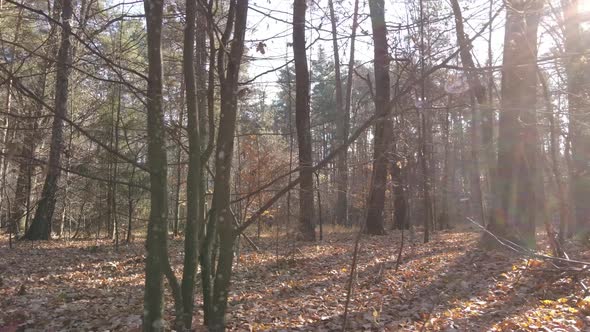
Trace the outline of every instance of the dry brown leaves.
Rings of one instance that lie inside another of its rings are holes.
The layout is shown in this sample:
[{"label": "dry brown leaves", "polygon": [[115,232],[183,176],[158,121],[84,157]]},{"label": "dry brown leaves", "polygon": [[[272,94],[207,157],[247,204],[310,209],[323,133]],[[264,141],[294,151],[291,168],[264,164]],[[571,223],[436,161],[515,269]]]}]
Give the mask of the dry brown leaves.
[{"label": "dry brown leaves", "polygon": [[[440,233],[428,244],[406,244],[399,270],[394,271],[400,237],[399,231],[386,236],[363,237],[350,309],[349,331],[588,331],[590,310],[590,297],[583,293],[581,284],[588,281],[588,274],[558,272],[547,262],[527,260],[507,252],[485,252],[477,248],[478,234],[468,232]],[[0,245],[0,331],[14,331],[25,328],[31,331],[50,330],[110,330],[127,331],[140,330],[143,288],[143,245],[138,243],[122,247],[117,253],[110,242],[89,241],[36,243],[22,242],[14,249],[8,249],[4,240]],[[262,253],[245,251],[236,263],[227,319],[228,329],[239,331],[335,331],[342,327],[354,234],[330,234],[323,243],[311,244],[298,243],[295,251],[284,239],[262,238]],[[173,240],[170,252],[178,273],[182,258],[181,243]],[[576,257],[590,259],[590,252],[578,247]],[[172,303],[168,303],[166,313],[171,320],[173,312]],[[201,312],[195,314],[195,325],[202,324]]]}]

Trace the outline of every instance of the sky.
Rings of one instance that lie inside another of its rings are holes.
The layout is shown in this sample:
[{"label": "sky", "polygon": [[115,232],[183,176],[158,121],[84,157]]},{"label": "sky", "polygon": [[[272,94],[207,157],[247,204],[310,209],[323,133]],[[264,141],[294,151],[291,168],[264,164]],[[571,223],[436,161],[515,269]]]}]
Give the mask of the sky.
[{"label": "sky", "polygon": [[[250,30],[246,35],[249,59],[249,73],[252,77],[284,65],[288,59],[292,59],[292,49],[286,45],[292,41],[292,30],[289,23],[292,19],[292,0],[287,0],[250,0],[249,23]],[[333,52],[331,30],[327,0],[316,0],[311,4],[307,15],[308,25],[317,29],[308,29],[307,44],[314,42],[308,50],[308,57],[315,58],[320,47],[324,48],[327,55],[332,57]],[[373,52],[370,21],[368,16],[369,10],[367,0],[359,0],[359,19],[361,23],[357,33],[355,59],[361,62],[372,62]],[[349,38],[352,26],[353,0],[335,0],[335,8],[338,18],[338,35],[343,38],[340,42],[340,62],[344,64],[348,63],[349,55]],[[468,34],[472,35],[487,22],[489,1],[474,0],[469,8],[464,9],[464,16],[469,19],[465,27]],[[394,26],[398,24],[404,25],[413,21],[408,15],[409,8],[405,1],[393,0],[386,0],[386,20],[388,25]],[[259,77],[256,84],[258,88],[267,90],[272,94],[277,87],[278,71]],[[504,19],[503,15],[496,20],[493,38],[494,54],[500,54],[503,31],[497,31],[502,29]],[[443,7],[440,16],[452,14],[448,1],[424,0],[424,11],[428,12],[430,6]],[[484,65],[487,60],[487,40],[480,38],[474,44],[474,49],[480,51],[476,56]],[[256,51],[256,46],[262,40],[266,46],[264,55]],[[450,29],[448,35],[450,41],[455,42],[454,29]],[[449,28],[454,27],[453,23],[449,22]],[[390,43],[395,34],[390,34]]]},{"label": "sky", "polygon": [[[292,59],[292,48],[287,46],[292,40],[292,28],[290,22],[292,18],[292,0],[250,0],[250,8],[248,14],[248,30],[246,36],[246,51],[249,77],[259,76],[255,82],[256,87],[271,95],[277,91],[278,68],[285,65],[286,61]],[[307,16],[308,25],[307,44],[313,43],[308,49],[308,57],[314,60],[321,46],[329,57],[333,54],[331,30],[327,0],[310,0]],[[359,20],[360,24],[357,34],[355,57],[359,62],[371,62],[373,55],[370,21],[368,17],[369,10],[367,0],[359,0]],[[352,24],[353,0],[334,0],[336,15],[338,19],[338,34],[340,38],[340,60],[342,64],[348,63],[349,53],[349,40]],[[471,37],[488,21],[490,0],[459,0],[462,6],[466,32]],[[393,27],[399,24],[403,25],[416,21],[409,13],[411,1],[397,0],[385,0],[387,25]],[[502,12],[493,23],[492,44],[493,64],[498,65],[501,61],[505,16]],[[488,58],[488,31],[473,42],[473,54],[479,65],[485,66]],[[452,14],[449,0],[423,0],[424,9],[426,13],[435,6],[439,8],[439,17]],[[545,26],[551,24],[549,15],[545,15],[540,31],[541,37],[540,55],[550,50],[554,43],[543,30]],[[449,17],[445,22],[438,22],[441,26],[446,24],[448,39],[453,47],[456,42],[453,19]],[[590,12],[590,0],[579,0],[580,11]],[[143,12],[143,4],[136,2],[133,6],[132,12]],[[493,13],[499,8],[503,0],[492,0]],[[265,46],[263,54],[257,50],[257,45],[262,42]],[[389,33],[389,43],[395,37],[395,33]],[[397,37],[403,38],[403,34]]]}]

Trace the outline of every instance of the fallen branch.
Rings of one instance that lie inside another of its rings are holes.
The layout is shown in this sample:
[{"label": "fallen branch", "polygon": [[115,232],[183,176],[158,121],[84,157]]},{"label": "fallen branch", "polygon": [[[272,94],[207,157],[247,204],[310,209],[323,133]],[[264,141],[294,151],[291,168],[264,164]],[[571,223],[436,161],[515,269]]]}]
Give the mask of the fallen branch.
[{"label": "fallen branch", "polygon": [[501,237],[493,233],[486,228],[469,217],[466,218],[466,219],[480,228],[486,233],[496,240],[497,242],[506,247],[519,254],[536,258],[559,262],[568,264],[583,265],[583,270],[590,269],[590,262],[581,261],[572,259],[563,258],[550,256],[543,254],[537,252],[524,247],[507,239]]}]

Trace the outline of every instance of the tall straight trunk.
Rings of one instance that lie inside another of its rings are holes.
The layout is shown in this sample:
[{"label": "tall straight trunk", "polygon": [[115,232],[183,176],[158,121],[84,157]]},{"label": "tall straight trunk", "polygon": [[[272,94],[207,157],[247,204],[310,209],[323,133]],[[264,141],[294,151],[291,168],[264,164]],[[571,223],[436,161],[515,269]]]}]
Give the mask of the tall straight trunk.
[{"label": "tall straight trunk", "polygon": [[[217,52],[216,43],[216,37],[213,32],[216,24],[213,20],[214,15],[213,10],[213,1],[209,1],[207,5],[206,11],[207,25],[203,31],[201,24],[196,32],[196,38],[201,38],[200,33],[206,31],[209,43],[209,49],[208,56],[209,62],[207,80],[207,89],[205,94],[207,110],[207,117],[209,126],[207,132],[207,146],[201,157],[202,163],[206,165],[214,146],[215,128],[214,114],[215,112],[215,95],[216,89],[215,74],[217,67],[216,56]],[[207,326],[210,315],[213,271],[212,270],[211,254],[213,242],[215,238],[215,221],[213,217],[214,210],[210,210],[209,218],[206,221],[205,210],[206,198],[204,194],[207,189],[207,173],[204,173],[203,180],[204,184],[199,204],[202,209],[200,218],[201,220],[202,233],[204,234],[200,258],[203,301],[204,323]],[[197,47],[197,55],[196,60],[204,64],[204,59],[203,50]],[[204,71],[199,66],[196,71],[199,76],[199,82],[204,81]],[[199,41],[196,46],[204,45],[205,41]],[[199,108],[200,113],[202,116],[205,111]],[[205,103],[201,99],[199,105]],[[203,22],[198,19],[198,23]],[[199,97],[204,97],[200,93]],[[200,88],[198,91],[203,92]]]},{"label": "tall straight trunk", "polygon": [[[6,148],[7,146],[11,123],[9,120],[12,106],[12,79],[9,79],[7,85],[7,89],[6,91],[7,95],[5,107],[6,107],[6,115],[3,123],[3,127],[2,140],[0,143],[2,147],[0,151],[0,187],[2,188],[0,194],[0,216],[8,215],[12,212],[8,208],[4,214],[3,210],[4,202],[5,201],[4,197],[7,192],[4,188],[6,188],[7,180],[7,176],[8,160],[7,156],[9,152]],[[0,227],[4,227],[3,222],[4,221],[0,221]]]},{"label": "tall straight trunk", "polygon": [[61,151],[63,147],[63,120],[67,114],[69,79],[71,55],[71,44],[70,40],[71,28],[70,22],[72,15],[72,0],[61,0],[61,13],[62,29],[60,41],[60,45],[57,58],[57,66],[55,88],[55,112],[53,121],[47,173],[41,195],[34,218],[29,229],[22,238],[32,240],[49,240],[51,231],[51,223],[56,204],[58,184],[61,168]]},{"label": "tall straight trunk", "polygon": [[422,79],[420,83],[420,106],[418,110],[421,121],[420,150],[420,160],[423,178],[422,183],[424,214],[424,243],[429,242],[431,228],[434,222],[433,213],[433,206],[431,196],[431,190],[433,183],[433,177],[431,177],[431,165],[432,135],[431,115],[426,108],[427,103],[426,101],[425,86],[426,82],[424,76],[426,64],[424,50],[425,52],[424,35],[424,15],[423,0],[419,0],[420,22],[420,68]]},{"label": "tall straight trunk", "polygon": [[[206,67],[207,61],[207,45],[206,41],[207,37],[207,21],[205,13],[203,10],[197,10],[195,30],[195,55],[194,60],[196,83],[197,107],[199,122],[199,130],[202,146],[206,143],[210,135],[214,135],[208,131],[208,121],[210,120],[209,125],[215,125],[213,117],[212,119],[208,119],[207,95],[208,88],[207,83],[207,71]],[[212,44],[211,48],[215,48]]]},{"label": "tall straight trunk", "polygon": [[186,20],[184,34],[183,69],[185,85],[187,117],[188,121],[187,126],[189,142],[189,159],[187,179],[187,216],[185,230],[185,251],[182,284],[184,315],[184,328],[190,331],[192,322],[196,276],[199,253],[198,254],[200,231],[199,233],[201,187],[202,181],[201,150],[201,137],[199,131],[199,119],[197,99],[197,89],[195,71],[195,36],[197,5],[197,0],[186,0]]},{"label": "tall straight trunk", "polygon": [[[208,53],[206,44],[208,27],[205,12],[199,9],[196,18],[195,43],[196,50],[195,55],[195,63],[196,87],[198,119],[201,149],[200,185],[199,198],[198,202],[199,206],[198,217],[199,233],[201,237],[204,233],[206,205],[206,186],[207,172],[205,172],[206,166],[210,156],[211,148],[209,146],[213,147],[214,140],[215,126],[214,107],[209,107],[208,94],[210,89],[214,93],[215,86],[212,82],[209,88],[206,65]],[[213,73],[215,72],[214,65],[216,61],[211,61],[209,70]],[[210,48],[214,53],[215,48],[212,44]]]},{"label": "tall straight trunk", "polygon": [[390,94],[390,78],[389,74],[390,58],[388,51],[387,36],[387,30],[384,15],[384,0],[370,0],[369,3],[374,45],[375,111],[379,118],[375,125],[373,163],[367,208],[366,230],[368,234],[377,235],[381,235],[385,233],[383,214],[387,177],[388,157],[389,147],[392,136],[392,122],[386,117],[389,110]]},{"label": "tall straight trunk", "polygon": [[310,97],[309,74],[306,55],[305,25],[306,7],[307,9],[306,0],[295,0],[293,10],[293,47],[295,67],[296,94],[295,117],[298,143],[300,176],[299,219],[300,236],[303,240],[310,241],[315,241],[314,216],[313,175],[312,169],[313,164],[311,135],[310,126]]},{"label": "tall straight trunk", "polygon": [[[34,173],[35,163],[33,162],[36,144],[41,140],[40,133],[36,130],[40,127],[36,117],[42,113],[43,105],[40,101],[36,101],[32,112],[28,130],[23,141],[23,159],[27,159],[27,165],[20,164],[19,169],[19,174],[26,174],[26,206],[25,223],[24,230],[28,229],[32,216],[32,205],[31,203],[33,194],[32,189],[37,187],[38,177]],[[40,68],[42,71],[41,78],[38,85],[35,88],[35,94],[38,96],[44,96],[47,85],[47,80],[50,64],[48,59],[41,64]],[[21,172],[20,168],[27,168]]]},{"label": "tall straight trunk", "polygon": [[73,137],[73,129],[70,125],[70,130],[69,134],[68,143],[66,149],[65,157],[64,166],[66,170],[64,175],[63,184],[63,201],[62,206],[61,221],[59,226],[59,230],[56,231],[58,237],[64,237],[64,233],[66,221],[68,218],[68,210],[69,208],[68,203],[70,187],[70,172],[66,169],[70,169],[71,161],[71,153],[68,151],[72,151]]},{"label": "tall straight trunk", "polygon": [[9,226],[13,227],[13,231],[16,235],[20,229],[21,219],[29,213],[27,205],[28,198],[30,194],[30,179],[33,167],[32,164],[34,156],[34,141],[32,128],[27,128],[27,130],[21,150],[19,165],[14,198],[13,203],[13,208],[10,215],[9,222]]},{"label": "tall straight trunk", "polygon": [[[202,274],[209,274],[214,275],[214,281],[208,294],[204,292],[206,323],[210,331],[223,331],[225,327],[225,316],[234,255],[234,247],[237,235],[234,229],[234,217],[230,205],[230,186],[232,162],[234,151],[234,137],[238,106],[238,81],[243,52],[247,19],[248,0],[232,0],[230,4],[226,29],[221,41],[224,46],[229,48],[229,53],[221,52],[218,57],[218,72],[220,79],[220,120],[215,157],[215,164],[214,187],[210,219],[205,240],[203,256],[208,255],[209,265],[203,264]],[[216,268],[213,272],[215,253],[213,246],[215,238],[219,239],[219,251]],[[233,39],[229,47],[229,38],[233,27]],[[219,230],[216,237],[215,227]]]},{"label": "tall straight trunk", "polygon": [[409,229],[409,223],[407,219],[407,200],[404,181],[402,173],[402,169],[404,161],[400,156],[397,150],[397,145],[393,144],[392,150],[394,157],[391,168],[391,172],[393,191],[392,189],[394,204],[394,219],[393,221],[395,229]]},{"label": "tall straight trunk", "polygon": [[[0,228],[8,216],[8,224],[6,225],[9,229],[11,235],[13,232],[18,236],[18,226],[13,218],[13,211],[9,208],[6,213],[2,213],[4,199],[4,195],[8,193],[5,189],[7,186],[7,177],[8,159],[7,154],[13,154],[6,150],[11,124],[9,120],[12,108],[13,84],[12,78],[9,78],[6,84],[5,118],[3,123],[2,146],[0,156],[0,187],[2,188],[2,192],[0,192],[0,215],[2,215],[3,219],[0,223]],[[14,30],[14,36],[12,41],[13,45],[9,51],[9,52],[14,54],[16,46],[20,36],[20,31],[22,20],[22,14],[23,10],[21,7],[18,12],[17,18]],[[9,66],[9,72],[13,75],[14,65],[14,61]],[[15,208],[19,209],[19,205]]]},{"label": "tall straight trunk", "polygon": [[[429,117],[430,117],[423,105],[422,107],[420,117],[421,121],[420,126],[420,155],[419,155],[422,174],[422,185],[424,214],[424,220],[423,224],[424,228],[424,243],[429,242],[433,221],[433,216],[431,196],[431,184],[430,170],[431,166],[429,161],[430,157],[430,143],[429,136],[431,132],[431,126]],[[424,97],[421,98],[424,102]]]},{"label": "tall straight trunk", "polygon": [[164,287],[163,282],[167,259],[167,233],[168,229],[167,218],[168,214],[166,141],[162,93],[162,64],[161,41],[163,6],[163,0],[144,0],[147,28],[148,60],[147,122],[148,142],[148,163],[150,182],[150,211],[146,242],[147,253],[146,257],[144,303],[143,331],[164,331],[164,326],[163,312],[164,308]]},{"label": "tall straight trunk", "polygon": [[451,168],[451,151],[450,128],[450,120],[449,107],[452,100],[450,96],[446,111],[444,115],[442,126],[444,143],[444,152],[443,171],[441,191],[442,199],[441,198],[442,211],[438,218],[438,225],[439,229],[450,229],[450,198],[452,191],[453,183],[451,174],[453,171]]},{"label": "tall straight trunk", "polygon": [[135,177],[136,167],[133,165],[131,165],[131,175],[129,180],[127,200],[128,204],[128,213],[127,228],[125,240],[127,244],[131,243],[132,237],[132,226],[134,207],[134,203],[133,196],[134,192],[131,183],[133,183]]},{"label": "tall straight trunk", "polygon": [[[333,48],[334,58],[335,82],[336,114],[338,114],[338,119],[336,122],[337,141],[340,145],[347,139],[348,133],[348,118],[343,107],[343,98],[340,59],[338,44],[336,21],[333,0],[328,1],[330,14]],[[336,221],[339,224],[348,225],[348,219],[347,213],[348,197],[347,193],[348,185],[347,151],[343,151],[338,157],[336,163],[336,180],[337,194],[335,211]],[[354,43],[354,37],[352,37],[352,43]],[[354,21],[353,28],[356,24]]]},{"label": "tall straight trunk", "polygon": [[[14,208],[11,212],[8,223],[14,227],[15,232],[20,232],[21,221],[24,216],[25,222],[23,230],[26,230],[30,213],[29,209],[30,205],[31,186],[34,166],[33,162],[34,156],[35,146],[38,139],[37,124],[36,116],[40,113],[42,107],[36,103],[33,107],[33,111],[29,111],[30,119],[24,120],[24,132],[23,143],[20,150],[19,162],[14,199],[12,204]],[[39,90],[44,91],[46,75],[44,71],[40,84]],[[43,95],[41,92],[39,95]]]},{"label": "tall straight trunk", "polygon": [[[346,90],[343,119],[343,141],[348,138],[350,127],[350,118],[352,99],[352,94],[353,78],[355,59],[355,51],[356,33],[358,25],[358,14],[359,0],[355,0],[354,5],[352,28],[350,46],[350,52],[347,73]],[[344,219],[346,225],[350,225],[348,207],[349,209],[348,196],[349,185],[348,182],[348,149],[344,149],[341,156],[343,161],[345,173],[339,173],[343,175],[340,183],[342,188],[338,188],[338,194],[343,197],[337,200],[340,207],[344,206],[346,209]]]},{"label": "tall straight trunk", "polygon": [[560,147],[559,146],[559,121],[555,119],[554,111],[549,89],[546,78],[539,67],[537,73],[542,89],[545,108],[550,127],[549,130],[549,156],[551,160],[550,169],[556,185],[556,197],[558,202],[559,220],[557,235],[548,217],[544,219],[547,233],[551,245],[555,254],[561,257],[563,253],[560,244],[564,239],[566,225],[568,225],[570,220],[568,205],[566,198],[565,186],[562,180],[562,176],[559,164]]},{"label": "tall straight trunk", "polygon": [[[458,0],[451,0],[452,7],[455,20],[457,42],[460,48],[459,53],[461,61],[463,65],[469,86],[471,99],[471,111],[472,115],[471,124],[471,149],[472,163],[471,190],[472,204],[474,219],[480,221],[480,223],[485,223],[485,216],[483,204],[480,163],[479,153],[480,145],[480,129],[484,128],[483,122],[481,116],[481,105],[486,104],[485,90],[478,76],[469,45],[464,29],[462,12]],[[486,130],[489,130],[488,118],[486,118]]]},{"label": "tall straight trunk", "polygon": [[[180,233],[180,220],[181,198],[182,176],[183,167],[182,158],[184,149],[181,145],[182,137],[182,132],[184,124],[184,111],[186,107],[186,98],[182,99],[180,109],[178,113],[178,126],[175,132],[176,138],[178,142],[178,146],[176,152],[176,163],[175,178],[176,182],[174,186],[174,202],[172,226],[172,232],[174,237],[178,237]],[[185,80],[181,84],[181,94],[185,97],[186,93]]]},{"label": "tall straight trunk", "polygon": [[[118,178],[118,159],[115,155],[113,159],[112,174],[112,192],[111,199],[112,197],[113,226],[113,233],[112,233],[116,248],[118,248],[119,242],[119,219],[117,205],[118,200],[117,197],[117,184],[116,182]],[[122,89],[121,85],[116,86],[117,103],[114,119],[112,148],[117,154],[119,151],[119,128],[122,106]],[[121,47],[122,31],[120,31],[119,38],[119,50]]]},{"label": "tall straight trunk", "polygon": [[[183,167],[182,162],[182,154],[183,148],[180,146],[178,146],[176,156],[176,181],[175,185],[173,219],[173,223],[172,228],[174,238],[180,235],[180,209],[181,203],[182,171]],[[180,112],[179,117],[179,127],[177,133],[179,133],[176,138],[181,139],[180,131],[183,125],[183,112]]]},{"label": "tall straight trunk", "polygon": [[537,31],[542,4],[540,0],[526,3],[514,0],[508,2],[506,7],[507,13],[502,74],[502,101],[499,126],[498,160],[494,191],[494,214],[488,227],[493,232],[529,247],[535,247],[535,220],[538,207],[537,203],[538,195],[535,184],[537,168],[538,141],[536,125],[536,113],[535,109],[537,86],[536,58],[537,54]]},{"label": "tall straight trunk", "polygon": [[449,213],[454,220],[463,220],[465,216],[463,206],[460,199],[464,192],[463,188],[465,169],[465,155],[463,150],[465,139],[463,121],[463,117],[460,113],[454,112],[451,115],[452,130],[456,141],[452,144],[453,148],[453,157],[450,164],[450,169],[458,168],[458,172],[452,172],[451,173],[453,200],[449,207],[453,209]]},{"label": "tall straight trunk", "polygon": [[471,197],[470,201],[471,205],[473,219],[477,221],[481,224],[485,224],[486,221],[483,200],[479,152],[480,146],[480,124],[481,120],[480,115],[480,109],[476,98],[472,95],[470,99],[471,117],[470,135],[471,145],[470,150],[471,154],[470,181],[470,191]]},{"label": "tall straight trunk", "polygon": [[[488,54],[487,65],[489,69],[487,73],[487,89],[485,107],[480,101],[481,123],[482,165],[486,174],[486,179],[484,203],[488,210],[488,214],[492,204],[490,197],[494,174],[495,175],[496,153],[494,142],[495,109],[493,103],[494,77],[492,48],[493,26],[490,24],[488,35]],[[489,22],[493,20],[493,15],[494,1],[490,0],[488,15]]]},{"label": "tall straight trunk", "polygon": [[579,13],[578,8],[579,0],[562,0],[563,14],[565,33],[566,68],[567,78],[567,97],[569,116],[569,131],[571,138],[572,173],[570,177],[570,187],[574,208],[574,223],[571,227],[570,234],[582,232],[586,233],[590,232],[590,143],[590,130],[586,128],[590,118],[590,111],[588,111],[588,95],[584,73],[584,58],[583,53],[584,45],[581,39],[581,29],[579,21],[575,18]]},{"label": "tall straight trunk", "polygon": [[[235,1],[230,1],[230,5],[228,11],[225,31],[222,36],[221,44],[218,52],[215,46],[218,42],[213,32],[217,24],[213,19],[214,15],[214,11],[213,7],[214,1],[209,1],[207,9],[209,48],[209,65],[207,95],[207,108],[210,124],[214,113],[215,106],[216,80],[215,70],[217,74],[221,82],[225,76],[224,66],[224,55],[222,50],[228,39],[232,29],[235,12]],[[214,270],[215,266],[213,260],[213,247],[217,237],[217,227],[216,212],[213,208],[215,202],[213,196],[212,203],[212,207],[208,215],[208,219],[204,221],[205,225],[205,234],[200,257],[203,301],[204,324],[208,326],[212,311],[212,301]],[[206,150],[202,153],[205,155],[213,151],[213,139],[215,126],[210,127],[209,138]],[[217,165],[216,156],[214,159],[214,165]],[[214,191],[217,184],[213,183]],[[215,181],[215,174],[212,179]]]},{"label": "tall straight trunk", "polygon": [[543,90],[543,95],[545,103],[545,109],[550,126],[550,139],[549,150],[551,161],[551,170],[553,174],[557,192],[556,194],[558,202],[559,212],[558,241],[563,241],[565,236],[566,228],[571,222],[570,210],[567,199],[566,186],[564,182],[559,163],[560,155],[560,141],[559,134],[560,124],[559,117],[555,118],[554,110],[547,81],[539,68],[538,74]]}]

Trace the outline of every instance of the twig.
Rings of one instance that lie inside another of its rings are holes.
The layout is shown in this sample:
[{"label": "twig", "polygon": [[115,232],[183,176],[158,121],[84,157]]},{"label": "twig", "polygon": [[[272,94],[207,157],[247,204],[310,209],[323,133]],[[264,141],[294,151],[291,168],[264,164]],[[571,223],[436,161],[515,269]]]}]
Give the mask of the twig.
[{"label": "twig", "polygon": [[360,241],[362,234],[364,230],[364,226],[359,229],[355,242],[353,254],[353,259],[351,263],[350,274],[347,289],[347,294],[344,314],[343,321],[342,332],[346,331],[348,315],[348,311],[353,289],[353,285],[354,275],[357,265],[358,259],[358,254],[360,247]]},{"label": "twig", "polygon": [[401,262],[402,257],[402,253],[404,245],[404,229],[402,224],[401,233],[401,241],[399,250],[396,262],[395,268],[395,272],[397,272]]}]

